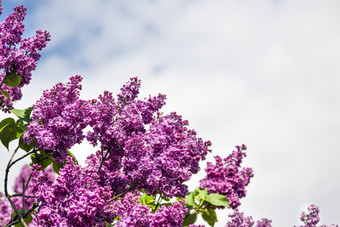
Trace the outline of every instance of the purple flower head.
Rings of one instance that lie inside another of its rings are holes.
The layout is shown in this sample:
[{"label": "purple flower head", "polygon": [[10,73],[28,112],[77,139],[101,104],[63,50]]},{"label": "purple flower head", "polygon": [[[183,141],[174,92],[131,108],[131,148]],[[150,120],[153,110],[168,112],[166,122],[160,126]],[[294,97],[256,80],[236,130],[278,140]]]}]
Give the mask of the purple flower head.
[{"label": "purple flower head", "polygon": [[[7,17],[4,22],[0,23],[0,71],[0,80],[2,92],[0,94],[0,109],[6,112],[13,108],[13,102],[21,99],[22,95],[21,88],[29,83],[31,79],[31,73],[36,67],[37,62],[40,58],[39,52],[46,46],[48,41],[50,41],[50,37],[49,33],[38,30],[36,36],[30,38],[22,39],[21,37],[24,31],[23,21],[26,14],[26,8],[22,5],[14,8],[14,12]],[[15,75],[19,76],[21,80],[18,86],[13,87],[6,83],[5,79],[9,77],[15,76]]]},{"label": "purple flower head", "polygon": [[181,201],[179,202],[174,202],[172,206],[163,206],[154,213],[150,215],[150,226],[154,227],[163,226],[181,227],[185,216],[185,214],[188,210],[185,205],[185,201]]},{"label": "purple flower head", "polygon": [[65,166],[60,170],[60,174],[54,183],[52,183],[46,179],[45,171],[35,171],[33,177],[33,188],[35,189],[37,198],[41,203],[37,214],[39,222],[42,226],[93,226],[98,225],[102,226],[107,221],[112,221],[108,213],[108,202],[112,196],[112,193],[109,186],[102,187],[97,184],[97,179],[87,175],[83,168],[75,163],[71,157],[67,157]]},{"label": "purple flower head", "polygon": [[[316,227],[320,220],[319,213],[320,211],[318,206],[314,204],[313,204],[308,207],[308,213],[307,213],[303,211],[301,214],[300,220],[305,224],[299,227]],[[329,226],[332,227],[336,227],[339,225],[333,225],[333,224]],[[327,227],[326,225],[322,225],[319,227]]]},{"label": "purple flower head", "polygon": [[32,120],[24,134],[23,138],[26,143],[36,142],[36,148],[47,151],[51,151],[53,156],[57,162],[62,163],[68,155],[66,150],[71,148],[75,144],[81,142],[85,136],[83,134],[83,130],[88,124],[89,119],[88,116],[89,106],[87,102],[79,99],[79,92],[81,89],[80,81],[83,79],[79,76],[70,77],[70,82],[63,84],[60,83],[56,85],[50,90],[45,90],[42,97],[35,103],[32,115]]},{"label": "purple flower head", "polygon": [[143,205],[138,202],[138,197],[133,194],[129,194],[121,200],[116,202],[117,210],[117,216],[122,217],[118,222],[117,226],[123,227],[124,226],[141,226],[150,227],[171,226],[178,227],[182,226],[183,220],[187,211],[184,201],[174,202],[172,206],[168,206],[162,205],[159,209],[152,213],[149,207]]},{"label": "purple flower head", "polygon": [[255,227],[271,227],[271,220],[265,218],[256,222],[256,226],[255,223],[255,222],[252,217],[253,216],[244,217],[244,215],[243,213],[238,211],[233,211],[235,212],[229,215],[230,219],[231,218],[226,225],[226,227],[253,227],[255,224]]},{"label": "purple flower head", "polygon": [[183,121],[180,115],[173,113],[169,114],[171,115],[161,116],[151,122],[149,130],[145,133],[140,132],[132,135],[126,142],[124,147],[125,153],[125,158],[123,162],[123,170],[127,177],[130,181],[139,184],[139,188],[144,188],[150,194],[154,194],[158,191],[162,192],[167,197],[174,197],[172,196],[184,197],[187,193],[187,188],[183,183],[191,178],[191,176],[199,171],[199,161],[204,159],[209,150],[210,142],[203,142],[202,139],[196,137],[195,131],[187,129],[187,121]]},{"label": "purple flower head", "polygon": [[246,153],[242,151],[246,150],[246,145],[241,146],[236,146],[237,150],[232,152],[227,158],[223,159],[218,156],[215,156],[216,165],[215,165],[210,162],[207,163],[207,167],[205,170],[207,174],[205,178],[200,181],[200,188],[202,189],[207,188],[209,193],[218,193],[226,196],[231,208],[236,209],[240,204],[239,199],[246,196],[246,191],[245,187],[249,184],[251,178],[254,176],[252,168],[241,168],[242,159],[246,156]]},{"label": "purple flower head", "polygon": [[12,208],[10,205],[10,204],[4,194],[5,193],[0,192],[0,226],[4,226],[11,220]]}]

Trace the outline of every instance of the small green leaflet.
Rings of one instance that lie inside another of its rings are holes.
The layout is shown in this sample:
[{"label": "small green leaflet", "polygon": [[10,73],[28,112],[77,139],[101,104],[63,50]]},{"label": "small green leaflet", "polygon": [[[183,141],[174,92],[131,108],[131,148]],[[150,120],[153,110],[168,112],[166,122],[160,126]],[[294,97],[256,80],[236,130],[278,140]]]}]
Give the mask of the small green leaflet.
[{"label": "small green leaflet", "polygon": [[2,143],[7,149],[8,151],[9,147],[9,143],[14,140],[22,136],[23,134],[24,129],[22,123],[18,122],[15,122],[13,118],[6,118],[0,122],[0,139]]},{"label": "small green leaflet", "polygon": [[1,90],[0,91],[4,96],[5,94],[5,96],[7,99],[8,101],[10,99],[9,96],[8,92]]},{"label": "small green leaflet", "polygon": [[14,114],[20,119],[28,123],[30,122],[30,116],[33,109],[33,107],[29,107],[27,108],[22,110],[18,109],[13,109],[9,111],[12,112]]},{"label": "small green leaflet", "polygon": [[15,71],[11,71],[13,72],[7,73],[6,74],[4,82],[7,86],[12,87],[18,87],[20,84],[22,79],[20,75],[18,75]]}]

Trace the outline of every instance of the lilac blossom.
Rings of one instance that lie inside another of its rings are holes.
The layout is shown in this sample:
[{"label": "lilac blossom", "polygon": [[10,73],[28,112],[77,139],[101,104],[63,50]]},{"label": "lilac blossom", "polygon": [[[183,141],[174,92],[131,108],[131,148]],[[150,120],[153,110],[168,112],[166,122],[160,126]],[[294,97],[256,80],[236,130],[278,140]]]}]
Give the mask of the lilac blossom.
[{"label": "lilac blossom", "polygon": [[165,95],[160,95],[143,100],[137,99],[141,82],[136,78],[131,78],[129,82],[123,87],[116,101],[110,92],[105,92],[96,100],[89,101],[91,108],[88,114],[91,118],[90,125],[93,129],[86,135],[89,142],[94,145],[100,144],[100,152],[104,158],[111,161],[111,171],[118,171],[120,168],[131,186],[137,185],[139,190],[143,188],[150,194],[154,194],[160,190],[166,197],[183,196],[187,193],[187,187],[182,183],[190,179],[191,175],[199,171],[199,161],[204,159],[209,150],[210,142],[205,142],[201,139],[196,137],[196,131],[187,129],[188,121],[182,120],[181,116],[175,113],[163,116],[158,112],[165,103]]},{"label": "lilac blossom", "polygon": [[207,174],[205,178],[200,181],[200,188],[202,189],[207,188],[209,193],[218,193],[226,196],[229,204],[231,208],[236,209],[240,204],[239,199],[246,196],[246,191],[245,187],[249,184],[251,178],[254,176],[252,168],[244,168],[240,169],[243,157],[247,156],[245,152],[247,146],[243,145],[241,146],[236,146],[237,150],[232,152],[228,157],[223,159],[218,156],[215,156],[216,165],[215,165],[208,161],[207,167],[205,170]]},{"label": "lilac blossom", "polygon": [[127,226],[154,227],[169,226],[178,227],[182,226],[184,215],[187,211],[184,201],[174,202],[172,206],[166,206],[164,205],[154,212],[152,212],[148,206],[143,205],[138,202],[137,194],[130,193],[120,201],[116,201],[116,206],[120,209],[117,209],[117,216],[121,216],[121,218],[116,225],[120,227]]},{"label": "lilac blossom", "polygon": [[0,192],[0,226],[4,226],[11,220],[12,208],[10,205],[10,204],[4,194],[5,193]]},{"label": "lilac blossom", "polygon": [[243,213],[238,211],[234,211],[234,213],[230,214],[229,217],[231,218],[226,225],[226,227],[267,227],[271,227],[271,220],[265,219],[265,218],[256,222],[256,226],[255,223],[255,222],[251,216],[246,217],[245,218]]},{"label": "lilac blossom", "polygon": [[[305,224],[299,227],[316,227],[320,220],[319,213],[320,211],[318,206],[313,204],[308,207],[308,213],[305,213],[304,210],[301,214],[300,220]],[[335,225],[333,224],[328,227],[336,227],[339,225]],[[319,227],[327,227],[326,225],[322,225]]]},{"label": "lilac blossom", "polygon": [[159,209],[154,212],[156,213],[150,214],[150,226],[153,227],[167,226],[176,227],[181,227],[185,216],[185,214],[188,210],[185,205],[185,201],[181,201],[177,202],[174,202],[172,206],[163,206]]},{"label": "lilac blossom", "polygon": [[45,171],[34,171],[32,179],[33,183],[33,187],[36,192],[37,200],[42,203],[39,207],[37,215],[40,225],[45,226],[106,226],[106,221],[110,220],[107,212],[109,211],[108,202],[112,196],[112,193],[109,187],[102,187],[97,184],[97,176],[91,177],[84,174],[84,169],[75,163],[71,157],[67,157],[65,166],[60,170],[60,174],[54,183],[53,183],[48,179]]},{"label": "lilac blossom", "polygon": [[[40,58],[39,52],[46,46],[48,41],[50,41],[50,34],[47,32],[37,31],[34,37],[23,39],[21,37],[24,31],[23,21],[26,14],[26,8],[22,5],[14,8],[14,12],[7,17],[0,25],[0,71],[0,81],[1,85],[0,88],[2,91],[0,95],[0,108],[6,112],[13,108],[13,102],[21,99],[22,95],[21,88],[25,85],[29,84],[31,79],[31,72],[36,69],[37,62]],[[18,86],[14,87],[7,86],[4,82],[7,77],[13,74],[20,75],[21,80]],[[4,94],[7,93],[8,97]]]},{"label": "lilac blossom", "polygon": [[82,79],[80,76],[75,76],[70,78],[70,82],[65,84],[59,83],[50,90],[45,90],[42,97],[35,103],[32,115],[32,120],[23,136],[24,141],[29,144],[34,141],[38,149],[52,152],[55,161],[62,163],[68,155],[67,150],[71,148],[74,144],[79,143],[84,139],[83,130],[88,124],[89,119],[87,115],[87,110],[88,106],[87,102],[79,99],[81,87],[80,83]]}]

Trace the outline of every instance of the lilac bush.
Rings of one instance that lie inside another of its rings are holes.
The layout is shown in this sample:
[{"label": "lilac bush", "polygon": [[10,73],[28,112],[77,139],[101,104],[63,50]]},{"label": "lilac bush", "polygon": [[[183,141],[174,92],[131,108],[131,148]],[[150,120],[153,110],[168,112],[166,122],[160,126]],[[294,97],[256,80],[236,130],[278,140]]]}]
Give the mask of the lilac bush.
[{"label": "lilac bush", "polygon": [[[41,51],[50,39],[49,33],[38,30],[34,37],[21,39],[24,29],[23,21],[26,14],[26,8],[19,6],[0,25],[0,109],[5,112],[12,112],[19,119],[7,118],[0,122],[0,140],[9,151],[9,143],[16,141],[16,146],[6,168],[4,193],[0,192],[0,227],[17,225],[24,226],[145,226],[204,226],[195,224],[199,214],[212,227],[218,222],[215,209],[231,208],[233,213],[229,215],[228,227],[271,227],[271,220],[264,218],[255,222],[251,216],[246,217],[239,209],[240,199],[246,197],[246,188],[254,174],[252,169],[241,166],[247,147],[242,145],[225,158],[215,155],[215,164],[208,162],[206,169],[206,177],[201,180],[196,190],[189,192],[186,184],[192,176],[200,171],[200,162],[205,159],[210,150],[211,142],[198,137],[196,131],[189,128],[189,122],[177,113],[163,114],[161,110],[167,97],[163,94],[142,99],[138,98],[141,82],[137,77],[131,78],[121,89],[116,99],[111,92],[106,91],[94,100],[80,100],[82,76],[72,76],[69,82],[56,84],[53,88],[44,91],[41,97],[33,106],[23,110],[13,109],[14,102],[22,98],[21,88],[30,83],[31,73],[36,67]],[[97,149],[86,159],[84,166],[79,165],[70,149],[86,140]],[[12,166],[27,157],[31,158],[30,166],[24,166],[19,176],[15,181],[14,193],[8,193],[8,174]],[[313,205],[308,208],[309,213],[302,213],[301,219],[306,227],[316,226],[319,221],[319,208]],[[18,149],[25,151],[24,155],[15,159]],[[0,15],[2,9],[0,0]]]}]

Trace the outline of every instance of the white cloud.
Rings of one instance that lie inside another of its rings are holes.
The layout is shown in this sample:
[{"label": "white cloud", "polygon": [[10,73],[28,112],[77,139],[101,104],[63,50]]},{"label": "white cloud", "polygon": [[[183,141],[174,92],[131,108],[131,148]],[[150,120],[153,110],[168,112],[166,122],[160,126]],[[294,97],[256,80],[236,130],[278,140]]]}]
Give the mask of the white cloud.
[{"label": "white cloud", "polygon": [[47,55],[40,64],[25,95],[35,99],[40,96],[41,90],[51,86],[58,81],[66,81],[67,76],[81,73],[84,77],[84,97],[94,98],[103,90],[110,90],[117,93],[130,76],[142,77],[142,95],[165,93],[168,97],[166,111],[176,110],[184,116],[203,138],[213,140],[214,152],[226,156],[236,144],[245,143],[250,148],[246,164],[255,169],[255,176],[250,185],[247,197],[242,200],[242,209],[249,215],[272,218],[274,226],[291,226],[299,223],[300,212],[311,202],[319,203],[324,224],[340,223],[337,206],[340,201],[335,192],[340,184],[336,174],[339,170],[339,112],[340,54],[339,1],[217,1],[48,1],[35,7],[35,14],[30,16],[35,20],[34,26],[42,26],[54,35]]}]

